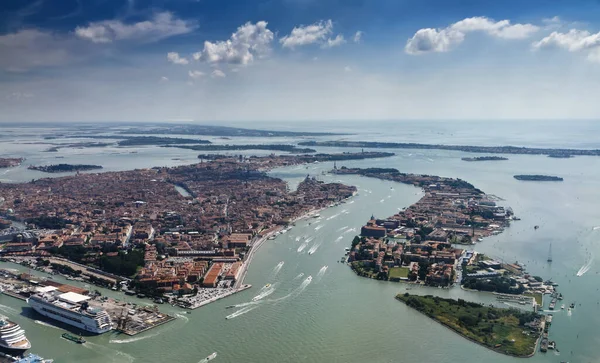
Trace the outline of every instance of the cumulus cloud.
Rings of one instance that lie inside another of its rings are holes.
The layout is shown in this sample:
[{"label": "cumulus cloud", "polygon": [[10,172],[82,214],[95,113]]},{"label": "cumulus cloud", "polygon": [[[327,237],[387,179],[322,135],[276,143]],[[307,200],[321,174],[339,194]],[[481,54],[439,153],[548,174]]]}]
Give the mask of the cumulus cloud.
[{"label": "cumulus cloud", "polygon": [[125,40],[134,40],[150,42],[159,40],[173,36],[188,33],[192,31],[196,28],[196,22],[188,21],[176,18],[171,12],[158,12],[149,20],[143,21],[130,24],[126,24],[120,20],[107,20],[91,23],[87,26],[83,27],[76,27],[75,34],[81,38],[96,43],[110,43],[114,41]]},{"label": "cumulus cloud", "polygon": [[294,27],[290,34],[279,39],[282,47],[287,48],[294,49],[297,47],[318,43],[316,44],[327,44],[327,39],[333,30],[333,24],[332,20],[327,20],[305,26]]},{"label": "cumulus cloud", "polygon": [[222,71],[218,69],[216,69],[211,73],[211,77],[214,78],[222,78],[226,77],[226,74]]},{"label": "cumulus cloud", "polygon": [[324,43],[323,43],[321,47],[324,48],[329,48],[339,46],[345,43],[346,43],[346,41],[343,36],[343,35],[338,34],[334,39],[330,38]]},{"label": "cumulus cloud", "polygon": [[360,42],[362,38],[363,32],[361,31],[357,31],[353,37],[353,41],[356,43],[360,43]]},{"label": "cumulus cloud", "polygon": [[188,73],[189,77],[195,80],[201,79],[205,75],[203,72],[196,70],[189,70]]},{"label": "cumulus cloud", "polygon": [[274,38],[273,32],[267,28],[268,23],[264,21],[260,21],[255,24],[249,22],[239,27],[228,40],[215,42],[205,41],[203,50],[193,54],[195,60],[201,61],[213,64],[221,64],[219,63],[246,65],[250,63],[254,60],[255,56],[260,58],[268,55],[271,50],[271,44]]},{"label": "cumulus cloud", "polygon": [[188,64],[189,62],[185,57],[181,57],[178,52],[171,52],[167,53],[167,60],[172,63],[175,64],[182,64],[180,65]]},{"label": "cumulus cloud", "polygon": [[168,61],[174,64],[183,65],[185,65],[189,63],[189,61],[184,57],[180,57],[180,55],[176,52],[169,52],[167,55],[167,57]]},{"label": "cumulus cloud", "polygon": [[445,52],[449,51],[464,41],[466,34],[473,32],[483,32],[491,36],[506,39],[523,39],[528,37],[540,29],[538,26],[531,24],[511,24],[509,20],[495,21],[486,17],[473,17],[461,20],[445,28],[440,29],[428,28],[424,28],[417,31],[407,42],[405,48],[406,53],[414,55],[417,54],[431,52]]},{"label": "cumulus cloud", "polygon": [[557,48],[564,49],[570,52],[583,52],[587,54],[587,58],[591,61],[600,62],[600,32],[593,34],[585,30],[572,29],[567,32],[554,32],[540,40],[533,43],[531,47],[535,50],[546,48]]}]

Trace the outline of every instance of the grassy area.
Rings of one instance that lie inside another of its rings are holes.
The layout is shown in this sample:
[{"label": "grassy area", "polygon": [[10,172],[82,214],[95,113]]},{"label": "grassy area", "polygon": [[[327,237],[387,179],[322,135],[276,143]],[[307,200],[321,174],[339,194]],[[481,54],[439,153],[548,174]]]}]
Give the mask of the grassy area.
[{"label": "grassy area", "polygon": [[533,297],[535,300],[537,304],[541,306],[543,302],[543,295],[540,293],[526,293],[523,295]]},{"label": "grassy area", "polygon": [[409,269],[406,267],[394,267],[389,269],[389,277],[390,279],[395,278],[407,278],[409,273]]},{"label": "grassy area", "polygon": [[446,299],[432,296],[420,296],[405,294],[398,294],[396,298],[413,308],[446,326],[465,337],[500,353],[521,357],[525,357],[534,353],[539,332],[532,332],[523,325],[539,316],[532,312],[525,312],[515,309],[503,309],[484,306],[480,304],[459,300]]}]

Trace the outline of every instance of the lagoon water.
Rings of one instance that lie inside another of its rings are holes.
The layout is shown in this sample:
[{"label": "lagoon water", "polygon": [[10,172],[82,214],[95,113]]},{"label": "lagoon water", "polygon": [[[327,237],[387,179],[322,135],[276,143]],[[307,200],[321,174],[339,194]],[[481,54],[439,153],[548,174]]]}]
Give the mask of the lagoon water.
[{"label": "lagoon water", "polygon": [[[515,362],[520,359],[503,356],[472,343],[394,300],[394,294],[406,291],[406,285],[360,278],[339,261],[357,230],[373,214],[378,217],[388,216],[418,200],[423,193],[412,186],[354,176],[322,175],[334,165],[323,163],[272,170],[271,175],[288,181],[292,189],[308,174],[325,181],[340,181],[358,186],[359,194],[346,203],[323,211],[320,218],[301,221],[289,232],[263,244],[250,266],[246,280],[253,288],[186,314],[180,309],[162,305],[160,310],[179,315],[176,321],[135,337],[119,336],[114,332],[91,338],[82,347],[60,338],[61,330],[51,326],[19,300],[0,294],[0,312],[22,325],[33,344],[31,351],[61,362],[197,362],[216,350],[218,362],[451,362],[461,361]],[[394,167],[404,172],[430,174],[463,178],[489,194],[495,194],[521,218],[499,235],[490,237],[475,246],[476,250],[505,260],[525,263],[529,272],[557,282],[567,304],[575,301],[577,306],[570,315],[557,309],[549,337],[556,341],[560,352],[537,353],[530,362],[599,362],[600,356],[596,344],[600,343],[600,295],[598,279],[600,250],[600,211],[600,157],[578,157],[570,159],[554,159],[543,156],[508,155],[508,162],[464,162],[459,158],[473,154],[436,150],[390,150],[398,154],[391,158],[337,163],[351,167]],[[461,123],[407,123],[335,124],[325,123],[320,126],[328,131],[361,132],[366,136],[353,135],[336,137],[342,139],[489,145],[507,145],[598,148],[600,131],[593,122],[565,123],[514,123],[488,125]],[[26,181],[48,175],[25,169],[28,163],[87,163],[104,165],[106,170],[124,170],[140,167],[188,164],[196,161],[197,152],[169,148],[145,147],[134,150],[117,148],[62,149],[57,153],[42,153],[47,146],[21,144],[25,142],[41,141],[41,137],[58,131],[39,128],[33,129],[14,128],[0,138],[0,156],[26,156],[25,166],[0,171],[0,181]],[[411,293],[428,293],[496,304],[492,294],[420,287],[411,289]],[[537,173],[563,176],[563,183],[519,182],[512,175]],[[242,139],[224,141],[209,137],[212,141],[234,143],[291,142],[290,140]],[[252,301],[266,283],[271,283],[273,291],[257,301]],[[134,301],[140,301],[112,291],[100,289],[104,294]],[[551,264],[546,262],[550,242],[554,260]],[[323,148],[318,151],[330,152],[351,150]],[[21,268],[3,262],[2,268]],[[315,125],[305,124],[304,128],[316,130]],[[260,127],[267,129],[276,126],[265,124]],[[240,304],[231,310],[225,306]]]}]

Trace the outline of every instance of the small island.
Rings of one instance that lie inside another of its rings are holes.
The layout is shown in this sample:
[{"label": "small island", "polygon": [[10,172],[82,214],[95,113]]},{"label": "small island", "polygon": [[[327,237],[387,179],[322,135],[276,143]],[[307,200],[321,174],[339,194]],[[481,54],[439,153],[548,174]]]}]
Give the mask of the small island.
[{"label": "small island", "polygon": [[25,159],[21,158],[0,158],[0,168],[7,168],[19,166],[23,161]]},{"label": "small island", "polygon": [[53,164],[55,165],[35,166],[29,166],[28,169],[49,173],[73,172],[94,170],[98,169],[102,169],[104,167],[97,165],[73,164]]},{"label": "small island", "polygon": [[540,175],[514,175],[514,178],[521,181],[562,181],[565,180],[561,177],[554,176]]},{"label": "small island", "polygon": [[466,157],[461,159],[461,160],[469,162],[482,161],[498,161],[509,160],[508,158],[496,156],[482,156],[478,157]]},{"label": "small island", "polygon": [[396,299],[447,327],[464,337],[474,342],[499,353],[517,357],[532,357],[535,353],[537,343],[540,338],[545,326],[545,317],[532,312],[527,312],[516,309],[509,309],[490,307],[460,299],[456,300],[442,298],[430,295],[424,296],[405,294],[397,294]]}]

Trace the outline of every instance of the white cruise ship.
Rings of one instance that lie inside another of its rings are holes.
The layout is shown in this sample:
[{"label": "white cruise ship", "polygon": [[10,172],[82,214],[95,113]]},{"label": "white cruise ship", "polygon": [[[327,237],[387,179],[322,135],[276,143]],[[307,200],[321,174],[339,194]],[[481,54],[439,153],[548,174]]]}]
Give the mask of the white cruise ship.
[{"label": "white cruise ship", "polygon": [[5,316],[0,316],[0,348],[14,353],[21,354],[31,347],[29,340],[25,337],[25,331],[17,324],[9,320]]},{"label": "white cruise ship", "polygon": [[36,294],[27,299],[27,302],[34,310],[43,315],[50,318],[78,328],[85,331],[96,334],[101,334],[111,330],[113,327],[109,314],[104,310],[98,308],[90,307],[87,301],[90,297],[72,292],[60,293],[52,286],[38,288]]}]

